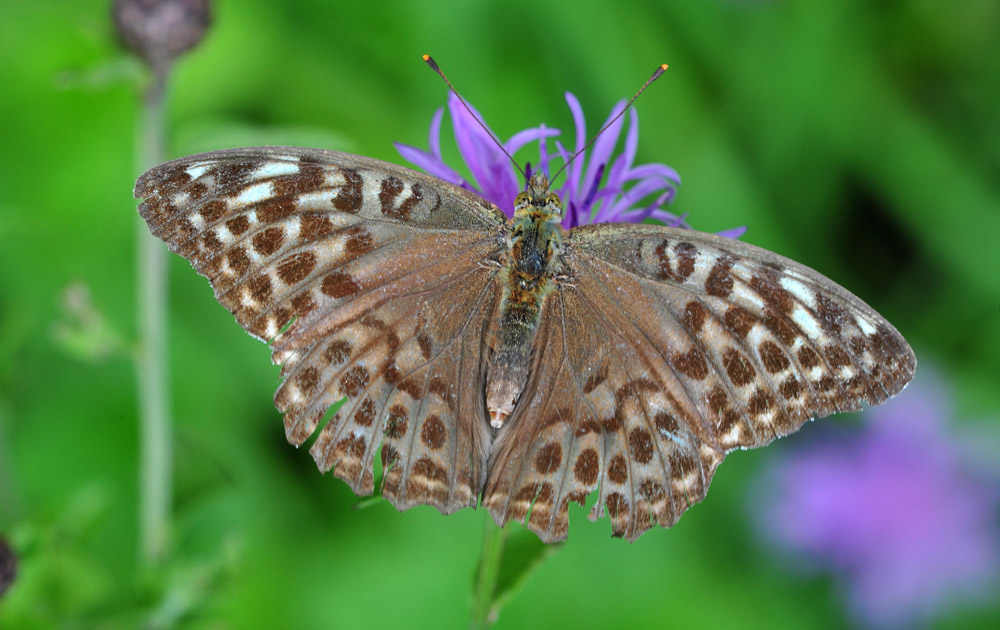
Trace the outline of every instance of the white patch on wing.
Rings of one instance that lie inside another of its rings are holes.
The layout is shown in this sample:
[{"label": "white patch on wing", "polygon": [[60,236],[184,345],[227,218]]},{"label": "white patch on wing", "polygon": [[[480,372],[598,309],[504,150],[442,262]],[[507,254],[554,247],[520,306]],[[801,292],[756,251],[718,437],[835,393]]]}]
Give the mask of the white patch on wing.
[{"label": "white patch on wing", "polygon": [[266,181],[248,187],[242,191],[235,199],[230,199],[229,206],[240,206],[253,205],[273,196],[273,183]]},{"label": "white patch on wing", "polygon": [[214,233],[216,237],[224,246],[228,247],[234,240],[234,236],[231,231],[227,226],[219,226]]},{"label": "white patch on wing", "polygon": [[261,166],[252,174],[252,179],[262,179],[286,175],[290,175],[298,173],[300,169],[299,165],[295,162],[275,161],[268,161]]},{"label": "white patch on wing", "polygon": [[806,335],[809,339],[816,339],[820,338],[822,334],[818,322],[807,310],[800,306],[796,306],[791,314],[791,318]]},{"label": "white patch on wing", "polygon": [[186,206],[190,200],[190,196],[188,192],[184,191],[176,192],[171,199],[171,203],[176,207],[179,208]]},{"label": "white patch on wing", "polygon": [[269,339],[274,337],[278,333],[278,328],[276,323],[274,319],[268,319],[264,336]]},{"label": "white patch on wing", "polygon": [[783,276],[780,280],[782,287],[802,303],[811,308],[815,308],[815,293],[808,287],[799,281],[787,276]]},{"label": "white patch on wing", "polygon": [[733,289],[730,295],[730,299],[738,303],[743,302],[743,303],[752,305],[756,310],[764,310],[764,304],[760,297],[753,291],[742,280],[734,283]]},{"label": "white patch on wing", "polygon": [[871,335],[876,334],[877,330],[872,324],[862,317],[858,317],[857,322],[861,330],[867,335]]},{"label": "white patch on wing", "polygon": [[194,164],[188,167],[185,171],[191,178],[193,180],[197,179],[208,170],[209,166],[205,163],[197,163],[199,164]]},{"label": "white patch on wing", "polygon": [[297,385],[290,384],[287,390],[289,399],[291,403],[295,404],[299,404],[305,401],[305,399]]}]

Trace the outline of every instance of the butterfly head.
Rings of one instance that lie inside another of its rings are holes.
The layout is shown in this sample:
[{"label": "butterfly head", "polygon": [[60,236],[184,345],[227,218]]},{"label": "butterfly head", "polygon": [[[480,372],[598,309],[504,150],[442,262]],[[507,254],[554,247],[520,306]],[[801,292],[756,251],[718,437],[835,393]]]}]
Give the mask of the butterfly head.
[{"label": "butterfly head", "polygon": [[543,220],[556,223],[562,221],[563,208],[561,200],[557,194],[551,191],[548,178],[542,172],[535,172],[530,178],[527,184],[527,190],[516,197],[514,206],[515,216],[522,215],[535,216],[542,215]]}]

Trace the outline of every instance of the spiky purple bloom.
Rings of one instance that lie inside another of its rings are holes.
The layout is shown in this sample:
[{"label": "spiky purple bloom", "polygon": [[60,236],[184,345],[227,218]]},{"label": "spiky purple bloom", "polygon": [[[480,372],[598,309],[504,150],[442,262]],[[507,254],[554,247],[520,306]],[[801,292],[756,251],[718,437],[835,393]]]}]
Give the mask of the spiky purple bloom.
[{"label": "spiky purple bloom", "polygon": [[950,400],[942,383],[924,376],[897,398],[866,413],[863,428],[852,431],[830,427],[822,442],[815,441],[775,462],[754,494],[753,509],[763,534],[774,545],[793,554],[805,568],[833,573],[856,621],[872,627],[911,627],[928,622],[959,600],[985,596],[996,586],[1000,564],[1000,531],[995,514],[1000,500],[1000,484],[973,466],[975,449],[959,438],[950,423]]},{"label": "spiky purple bloom", "polygon": [[[663,164],[633,165],[638,143],[638,117],[634,110],[611,124],[590,148],[569,165],[564,174],[564,182],[557,190],[564,204],[564,228],[595,222],[639,222],[651,217],[675,227],[689,227],[683,219],[661,208],[673,200],[680,179],[675,170]],[[512,164],[486,132],[468,113],[454,94],[449,94],[448,106],[459,151],[475,180],[474,185],[445,163],[440,149],[440,131],[443,109],[437,111],[432,120],[428,141],[429,151],[399,143],[395,145],[405,159],[430,174],[479,194],[511,215],[515,196],[523,190],[524,183]],[[546,141],[561,134],[559,130],[541,125],[518,133],[502,145],[512,155],[530,142],[539,142],[538,169],[549,174],[550,155]],[[574,119],[576,134],[572,152],[556,140],[556,153],[564,163],[572,153],[582,148],[588,140],[582,108],[574,95],[566,92],[566,99]],[[614,155],[627,115],[631,120],[622,153]],[[607,120],[614,118],[626,104],[624,100],[615,105]],[[738,238],[746,228],[736,228],[720,234]]]}]

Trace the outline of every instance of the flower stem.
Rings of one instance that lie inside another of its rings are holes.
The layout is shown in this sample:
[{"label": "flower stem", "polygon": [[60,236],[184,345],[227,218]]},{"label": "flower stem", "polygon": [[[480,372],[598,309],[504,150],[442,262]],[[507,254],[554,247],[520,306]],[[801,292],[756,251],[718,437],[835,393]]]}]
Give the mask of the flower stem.
[{"label": "flower stem", "polygon": [[496,612],[493,607],[502,555],[507,536],[507,531],[497,526],[487,510],[485,521],[481,553],[472,593],[471,614],[470,627],[477,630],[488,628],[496,621]]},{"label": "flower stem", "polygon": [[[166,253],[137,216],[136,244],[137,254],[136,279],[137,293],[138,345],[136,356],[137,389],[140,429],[140,481],[139,485],[140,553],[141,562],[148,567],[157,565],[165,553],[170,516],[172,442],[171,421],[168,406],[167,349]],[[168,67],[153,68],[153,82],[144,94],[137,156],[140,173],[164,160],[165,137],[164,105]]]}]

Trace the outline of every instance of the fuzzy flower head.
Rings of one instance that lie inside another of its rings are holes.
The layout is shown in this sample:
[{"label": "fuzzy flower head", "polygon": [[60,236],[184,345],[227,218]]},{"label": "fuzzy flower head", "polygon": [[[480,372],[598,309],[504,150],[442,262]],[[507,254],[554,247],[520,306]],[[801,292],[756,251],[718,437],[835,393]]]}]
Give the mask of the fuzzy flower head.
[{"label": "fuzzy flower head", "polygon": [[997,584],[1000,561],[1000,531],[996,519],[1000,487],[988,472],[974,469],[975,449],[950,426],[949,398],[942,382],[926,378],[914,382],[901,396],[867,413],[862,429],[851,432],[829,428],[822,441],[815,441],[773,464],[753,494],[753,509],[761,532],[771,545],[791,555],[800,567],[832,573],[841,587],[853,618],[867,627],[917,627],[936,617],[959,600],[986,596]]},{"label": "fuzzy flower head", "polygon": [[[567,229],[577,225],[598,222],[641,222],[650,217],[675,227],[688,227],[683,218],[662,209],[674,199],[680,179],[675,170],[663,164],[634,165],[634,160],[638,145],[638,118],[634,108],[630,113],[617,119],[599,136],[594,144],[571,162],[562,175],[563,183],[553,182],[564,206],[563,227]],[[441,153],[440,136],[443,109],[439,109],[433,117],[428,140],[429,151],[396,142],[396,147],[404,158],[427,173],[467,189],[487,199],[512,217],[515,196],[524,189],[524,183],[511,162],[490,136],[464,107],[454,93],[449,93],[448,106],[460,155],[475,179],[471,183],[445,163]],[[550,161],[557,156],[563,165],[577,151],[581,150],[588,140],[583,110],[575,96],[567,92],[566,99],[573,117],[576,133],[571,150],[555,139],[555,153],[551,154],[546,141],[560,136],[561,131],[542,125],[519,132],[501,144],[510,155],[532,142],[539,142],[538,170],[551,176]],[[627,117],[629,124],[622,153],[614,155]],[[615,118],[626,105],[622,100],[612,109],[605,124]],[[739,237],[746,229],[739,228],[722,233],[727,236]],[[477,111],[469,105],[471,110],[482,120]]]}]

